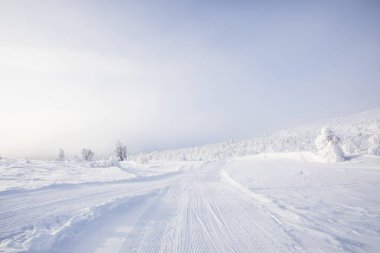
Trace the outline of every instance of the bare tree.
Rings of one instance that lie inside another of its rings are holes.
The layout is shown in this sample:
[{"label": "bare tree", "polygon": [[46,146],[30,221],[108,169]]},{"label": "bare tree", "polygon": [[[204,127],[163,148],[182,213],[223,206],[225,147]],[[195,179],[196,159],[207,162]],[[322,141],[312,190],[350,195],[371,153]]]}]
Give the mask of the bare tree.
[{"label": "bare tree", "polygon": [[88,161],[92,161],[93,159],[94,153],[91,149],[87,149],[86,148],[82,149],[81,153],[83,160]]},{"label": "bare tree", "polygon": [[127,147],[124,145],[120,142],[120,141],[116,143],[116,149],[115,151],[116,155],[119,159],[121,161],[127,160]]}]

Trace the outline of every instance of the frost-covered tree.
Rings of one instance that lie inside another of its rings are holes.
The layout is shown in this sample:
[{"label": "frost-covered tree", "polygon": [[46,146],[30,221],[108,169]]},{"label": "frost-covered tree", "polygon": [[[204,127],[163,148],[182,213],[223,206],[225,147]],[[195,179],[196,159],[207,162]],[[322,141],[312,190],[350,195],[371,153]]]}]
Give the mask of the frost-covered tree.
[{"label": "frost-covered tree", "polygon": [[116,155],[119,159],[121,161],[127,160],[127,147],[124,145],[120,142],[120,141],[116,143],[116,147],[115,151]]},{"label": "frost-covered tree", "polygon": [[59,151],[57,160],[60,161],[64,161],[65,159],[65,154],[62,148],[60,148]]},{"label": "frost-covered tree", "polygon": [[380,156],[380,135],[372,135],[368,140],[368,153],[374,155]]},{"label": "frost-covered tree", "polygon": [[329,162],[344,161],[345,157],[344,153],[342,149],[339,145],[340,139],[332,130],[326,127],[322,129],[320,135],[316,138],[315,142],[317,150],[320,156],[324,158]]},{"label": "frost-covered tree", "polygon": [[138,157],[138,159],[139,163],[144,164],[148,163],[148,158],[145,156],[142,155]]},{"label": "frost-covered tree", "polygon": [[81,152],[82,158],[85,161],[91,161],[93,160],[94,152],[90,149],[83,148]]}]

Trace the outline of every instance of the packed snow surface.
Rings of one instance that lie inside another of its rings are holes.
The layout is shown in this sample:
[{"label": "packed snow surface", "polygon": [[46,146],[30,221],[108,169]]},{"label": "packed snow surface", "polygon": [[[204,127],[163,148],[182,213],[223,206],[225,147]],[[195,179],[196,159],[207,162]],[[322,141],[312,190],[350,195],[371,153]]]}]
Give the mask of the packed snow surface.
[{"label": "packed snow surface", "polygon": [[309,153],[289,153],[287,154],[262,154],[249,157],[231,160],[224,170],[230,180],[243,192],[251,195],[255,201],[283,227],[293,239],[299,243],[307,252],[380,252],[380,157],[366,155],[353,157],[349,161],[338,163],[326,163],[318,157]]},{"label": "packed snow surface", "polygon": [[155,176],[139,177],[134,180],[125,180],[57,185],[36,189],[0,192],[0,252],[161,252],[380,252],[380,157],[361,154],[341,163],[327,163],[319,157],[307,152],[265,154],[211,162],[174,162],[134,165],[135,169],[139,167],[143,170],[167,171],[168,166],[171,171]]}]

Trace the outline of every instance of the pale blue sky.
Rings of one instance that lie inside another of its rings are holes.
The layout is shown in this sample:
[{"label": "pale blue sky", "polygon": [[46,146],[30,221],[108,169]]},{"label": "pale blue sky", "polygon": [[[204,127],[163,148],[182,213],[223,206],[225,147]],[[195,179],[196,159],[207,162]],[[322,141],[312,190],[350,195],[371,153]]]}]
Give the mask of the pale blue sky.
[{"label": "pale blue sky", "polygon": [[301,1],[82,1],[38,1],[2,0],[0,7],[0,154],[11,157],[54,157],[61,146],[68,155],[78,154],[82,147],[91,147],[99,156],[110,155],[117,139],[126,143],[133,152],[158,148],[177,147],[258,136],[268,132],[300,124],[353,113],[380,107],[380,1],[357,0]]}]

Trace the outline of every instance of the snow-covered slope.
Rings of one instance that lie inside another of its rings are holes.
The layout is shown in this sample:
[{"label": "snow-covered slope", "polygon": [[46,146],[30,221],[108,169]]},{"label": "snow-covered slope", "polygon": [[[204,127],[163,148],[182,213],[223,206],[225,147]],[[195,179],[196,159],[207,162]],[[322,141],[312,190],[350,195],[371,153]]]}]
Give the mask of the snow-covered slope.
[{"label": "snow-covered slope", "polygon": [[367,153],[373,145],[380,145],[380,109],[373,110],[364,112],[345,117],[314,123],[279,131],[264,137],[238,141],[233,140],[220,143],[181,149],[166,150],[143,153],[134,156],[133,159],[140,160],[214,160],[232,157],[250,155],[266,152],[283,152],[306,151],[316,151],[315,140],[323,127],[328,127],[336,133],[341,138],[341,145],[346,154]]}]

